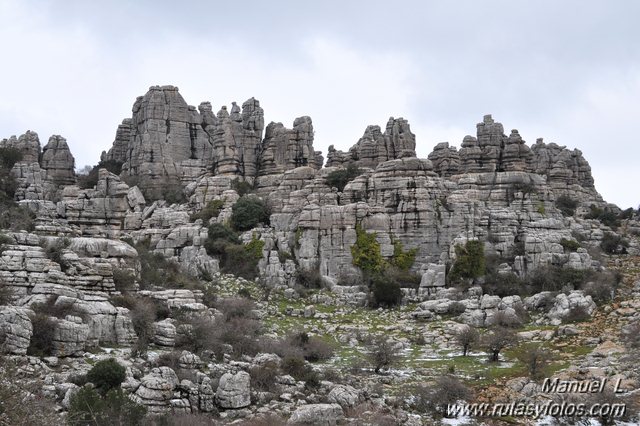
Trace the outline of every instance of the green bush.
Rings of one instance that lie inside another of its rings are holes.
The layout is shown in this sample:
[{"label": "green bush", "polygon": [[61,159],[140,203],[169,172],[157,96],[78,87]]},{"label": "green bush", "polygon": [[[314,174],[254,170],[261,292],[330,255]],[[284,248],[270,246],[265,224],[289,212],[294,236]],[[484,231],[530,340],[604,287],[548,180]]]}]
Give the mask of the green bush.
[{"label": "green bush", "polygon": [[586,271],[569,268],[564,268],[554,265],[550,265],[540,267],[528,274],[525,280],[525,285],[527,288],[527,294],[532,294],[544,291],[560,291],[566,286],[572,289],[578,288],[585,280],[589,276]]},{"label": "green bush", "polygon": [[343,192],[345,185],[361,174],[362,174],[362,170],[361,170],[354,164],[349,164],[346,169],[335,170],[327,175],[326,180],[327,185],[337,188],[339,192]]},{"label": "green bush", "polygon": [[522,280],[516,275],[512,273],[493,273],[486,276],[485,282],[482,285],[483,293],[491,295],[496,295],[502,297],[516,295],[526,295],[526,289]]},{"label": "green bush", "polygon": [[206,250],[209,255],[220,255],[224,254],[226,246],[232,244],[240,244],[240,241],[236,233],[228,227],[219,223],[213,223],[208,228],[208,235],[204,245]]},{"label": "green bush", "polygon": [[198,212],[191,215],[190,220],[193,221],[200,219],[202,220],[204,224],[208,223],[211,218],[217,218],[224,206],[224,200],[218,200],[211,200],[203,209]]},{"label": "green bush", "polygon": [[603,236],[603,238],[600,244],[601,249],[606,253],[611,254],[626,254],[627,250],[629,246],[629,242],[620,236],[612,233],[607,232]]},{"label": "green bush", "polygon": [[565,252],[576,252],[578,248],[582,247],[581,246],[577,241],[565,239],[566,238],[562,238],[560,242]]},{"label": "green bush", "polygon": [[62,271],[66,271],[70,266],[68,262],[63,258],[64,251],[70,244],[69,239],[65,238],[58,238],[53,242],[48,242],[45,240],[43,244],[42,244],[45,250],[45,254],[48,258],[54,262],[59,264]]},{"label": "green bush", "polygon": [[484,250],[484,246],[482,242],[477,240],[468,240],[464,246],[456,245],[455,249],[456,255],[456,259],[449,273],[449,282],[458,282],[462,280],[473,279],[478,278],[484,275],[486,270]]},{"label": "green bush", "polygon": [[555,204],[556,206],[561,212],[564,216],[574,216],[576,208],[578,207],[578,201],[572,199],[566,195],[561,195],[556,199]]},{"label": "green bush", "polygon": [[252,229],[261,223],[267,225],[269,224],[270,211],[262,199],[256,196],[246,195],[238,200],[232,207],[231,223],[234,229],[238,231],[246,231]]},{"label": "green bush", "polygon": [[403,250],[403,245],[400,241],[396,240],[393,242],[394,250],[393,256],[391,262],[392,265],[403,271],[407,271],[413,266],[418,250],[417,248],[410,249],[406,251]]},{"label": "green bush", "polygon": [[231,189],[235,190],[241,198],[242,197],[249,193],[253,190],[253,186],[249,183],[246,181],[238,179],[240,178],[236,178],[231,181]]},{"label": "green bush", "polygon": [[71,399],[67,417],[67,421],[70,426],[105,426],[118,425],[137,426],[142,424],[147,411],[146,407],[139,405],[134,402],[120,389],[113,389],[103,396],[90,387],[86,386],[80,389]]},{"label": "green bush", "polygon": [[34,213],[29,209],[16,203],[12,199],[13,195],[5,197],[0,189],[0,229],[9,229],[15,231],[19,231],[24,230],[30,232],[34,230],[34,221],[36,217]]},{"label": "green bush", "polygon": [[95,385],[97,390],[103,395],[104,395],[111,390],[119,387],[126,377],[126,371],[125,367],[118,363],[114,358],[98,361],[87,374],[87,380]]},{"label": "green bush", "polygon": [[376,274],[371,277],[371,286],[373,297],[373,304],[377,307],[391,307],[400,304],[403,295],[399,282],[389,279],[388,275],[382,274]]},{"label": "green bush", "polygon": [[150,289],[154,286],[165,288],[196,288],[200,287],[199,281],[194,277],[182,270],[179,264],[164,257],[162,254],[154,252],[150,249],[150,242],[146,240],[135,245],[140,263],[141,267],[139,285],[142,290]]},{"label": "green bush", "polygon": [[317,267],[309,270],[299,267],[296,271],[296,282],[303,287],[307,289],[319,289],[323,287],[322,276],[318,268]]},{"label": "green bush", "polygon": [[351,247],[352,263],[366,273],[379,273],[383,271],[386,266],[386,263],[381,255],[380,244],[377,242],[375,233],[368,233],[358,224],[355,229],[356,231],[356,243]]},{"label": "green bush", "polygon": [[2,147],[0,150],[0,168],[7,170],[11,170],[15,164],[23,159],[23,155],[18,149],[10,147]]},{"label": "green bush", "polygon": [[620,224],[620,221],[616,213],[614,213],[611,209],[607,208],[600,208],[594,205],[590,205],[590,212],[584,217],[587,219],[594,219],[598,220],[603,224],[609,227],[614,230],[617,229]]}]

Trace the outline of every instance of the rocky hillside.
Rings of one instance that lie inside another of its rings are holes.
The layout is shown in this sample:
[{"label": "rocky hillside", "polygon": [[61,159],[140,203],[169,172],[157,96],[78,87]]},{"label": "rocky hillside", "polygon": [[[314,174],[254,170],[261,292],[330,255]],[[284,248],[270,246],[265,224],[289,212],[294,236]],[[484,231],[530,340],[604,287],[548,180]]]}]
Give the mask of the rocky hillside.
[{"label": "rocky hillside", "polygon": [[[389,118],[384,131],[377,125],[367,126],[361,139],[345,153],[330,146],[326,163],[313,146],[313,123],[307,115],[294,120],[292,129],[273,121],[265,127],[261,103],[253,98],[215,114],[209,101],[190,107],[174,86],[154,86],[134,103],[131,116],[118,126],[112,147],[87,174],[75,173],[75,161],[63,136],[52,136],[43,148],[35,131],[0,141],[0,326],[5,380],[0,420],[11,425],[22,416],[19,387],[36,396],[40,407],[28,423],[111,424],[115,418],[129,418],[130,424],[397,424],[416,425],[446,422],[445,404],[460,401],[544,400],[539,386],[543,377],[620,377],[628,391],[637,389],[638,372],[626,354],[637,348],[638,298],[639,213],[607,204],[596,191],[589,164],[578,150],[539,140],[529,147],[515,129],[507,136],[502,125],[488,115],[476,126],[476,136],[465,136],[459,150],[445,142],[437,144],[427,159],[416,158],[416,138],[405,118]],[[634,391],[614,396],[628,404],[627,418],[636,415]],[[495,420],[476,416],[468,422],[491,423]]]}]

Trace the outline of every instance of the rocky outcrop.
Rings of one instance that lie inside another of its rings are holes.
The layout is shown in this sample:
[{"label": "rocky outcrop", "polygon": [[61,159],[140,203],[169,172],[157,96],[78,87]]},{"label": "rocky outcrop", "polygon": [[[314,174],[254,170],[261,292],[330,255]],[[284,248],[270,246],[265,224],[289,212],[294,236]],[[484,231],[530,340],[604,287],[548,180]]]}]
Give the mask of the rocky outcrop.
[{"label": "rocky outcrop", "polygon": [[299,426],[301,425],[316,426],[334,426],[345,417],[341,406],[335,403],[333,404],[310,404],[301,406],[292,414],[287,423],[287,425]]},{"label": "rocky outcrop", "polygon": [[132,396],[134,401],[147,407],[149,413],[158,414],[165,412],[169,407],[174,395],[174,390],[179,383],[179,380],[175,372],[170,367],[159,367],[151,370],[151,372],[143,377],[138,388]]},{"label": "rocky outcrop", "polygon": [[226,373],[220,378],[218,387],[216,393],[216,399],[219,406],[223,408],[234,408],[232,409],[242,408],[250,405],[251,400],[250,395],[250,376],[247,372],[241,371],[234,374],[230,373]]},{"label": "rocky outcrop", "polygon": [[1,347],[3,353],[19,355],[25,355],[29,346],[33,330],[32,324],[28,314],[33,312],[26,309],[10,306],[0,306],[0,338],[2,341]]},{"label": "rocky outcrop", "polygon": [[89,335],[89,326],[83,323],[81,318],[73,316],[68,316],[63,320],[58,320],[54,331],[52,341],[53,351],[53,355],[59,357],[83,355],[87,339]]},{"label": "rocky outcrop", "polygon": [[27,163],[38,163],[40,158],[41,148],[39,138],[37,133],[29,130],[27,132],[19,137],[13,136],[9,138],[0,140],[0,148],[13,148],[19,150],[22,156],[22,162]]},{"label": "rocky outcrop", "polygon": [[313,141],[314,133],[311,117],[304,116],[295,119],[293,129],[287,129],[280,123],[271,123],[267,126],[261,152],[259,170],[259,175],[280,174],[298,167],[307,166],[317,169],[322,167],[321,153],[313,150]]},{"label": "rocky outcrop", "polygon": [[460,173],[461,164],[460,155],[455,147],[450,147],[448,142],[437,143],[432,152],[428,155],[428,159],[432,162],[435,171],[438,175],[446,178]]},{"label": "rocky outcrop", "polygon": [[41,168],[47,172],[47,178],[58,185],[64,186],[75,184],[75,160],[70,150],[65,138],[58,135],[50,136],[48,143],[44,146],[40,162]]},{"label": "rocky outcrop", "polygon": [[342,166],[346,166],[349,164],[354,164],[359,167],[365,167],[374,168],[380,163],[390,160],[401,158],[416,156],[415,149],[416,144],[415,140],[415,136],[411,131],[408,121],[402,118],[394,119],[392,116],[387,123],[386,128],[383,134],[379,126],[373,125],[367,127],[361,139],[347,153],[335,150],[333,145],[329,147],[329,151],[327,157],[327,167]]}]

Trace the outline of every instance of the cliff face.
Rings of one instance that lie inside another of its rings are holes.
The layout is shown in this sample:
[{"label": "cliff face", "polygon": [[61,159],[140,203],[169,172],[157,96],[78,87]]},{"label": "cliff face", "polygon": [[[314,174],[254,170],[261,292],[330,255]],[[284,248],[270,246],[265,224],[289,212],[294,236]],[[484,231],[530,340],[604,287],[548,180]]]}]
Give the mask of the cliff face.
[{"label": "cliff face", "polygon": [[[503,126],[488,115],[476,126],[476,136],[465,136],[459,150],[446,143],[437,144],[426,160],[415,156],[416,141],[407,120],[390,118],[384,132],[377,126],[368,126],[363,136],[347,153],[330,148],[326,169],[321,154],[313,149],[314,132],[311,117],[297,117],[291,129],[272,121],[264,130],[264,112],[255,98],[214,114],[210,103],[202,102],[197,109],[188,105],[174,86],[154,86],[134,103],[132,119],[125,119],[118,128],[113,146],[103,159],[123,162],[121,177],[101,170],[96,188],[82,190],[73,185],[73,159],[63,138],[54,135],[42,151],[35,132],[1,141],[2,146],[18,147],[25,158],[12,170],[20,185],[16,196],[38,214],[36,230],[81,236],[150,238],[153,248],[191,269],[217,270],[217,262],[202,249],[207,227],[189,221],[189,215],[213,200],[220,200],[223,208],[217,221],[227,221],[238,195],[232,187],[234,178],[251,182],[257,194],[267,200],[272,210],[271,227],[257,230],[255,234],[266,242],[261,271],[267,281],[288,285],[294,283],[295,267],[278,260],[278,253],[291,253],[301,268],[318,268],[329,279],[338,280],[341,275],[355,273],[350,248],[355,242],[355,224],[375,233],[384,257],[391,257],[396,240],[418,252],[412,271],[423,274],[450,261],[455,244],[471,239],[482,239],[488,249],[504,256],[523,244],[526,251],[513,263],[513,271],[522,275],[541,264],[570,262],[577,267],[589,267],[591,260],[586,253],[566,255],[559,242],[579,232],[585,240],[598,241],[603,232],[561,214],[553,202],[561,195],[569,194],[584,206],[604,203],[595,189],[589,166],[580,151],[538,141],[530,148],[515,129],[505,136]],[[190,202],[172,207],[161,201],[148,205],[143,192],[161,199],[168,181],[179,182]],[[340,192],[326,184],[330,172],[351,164],[361,167],[363,172]]]}]

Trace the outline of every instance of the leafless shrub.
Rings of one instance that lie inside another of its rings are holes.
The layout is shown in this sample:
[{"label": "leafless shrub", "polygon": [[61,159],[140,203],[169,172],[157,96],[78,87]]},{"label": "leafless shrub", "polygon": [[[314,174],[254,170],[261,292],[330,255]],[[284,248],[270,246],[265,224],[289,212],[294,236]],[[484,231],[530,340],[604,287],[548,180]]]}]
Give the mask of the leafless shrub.
[{"label": "leafless shrub", "polygon": [[502,327],[497,327],[489,334],[484,337],[483,341],[483,345],[486,349],[489,355],[489,360],[493,362],[498,362],[500,352],[505,348],[516,343],[518,338],[512,330]]},{"label": "leafless shrub", "polygon": [[467,356],[468,352],[479,340],[479,334],[476,328],[467,325],[459,331],[456,335],[456,340],[458,344],[462,347],[463,352],[463,356]]}]

